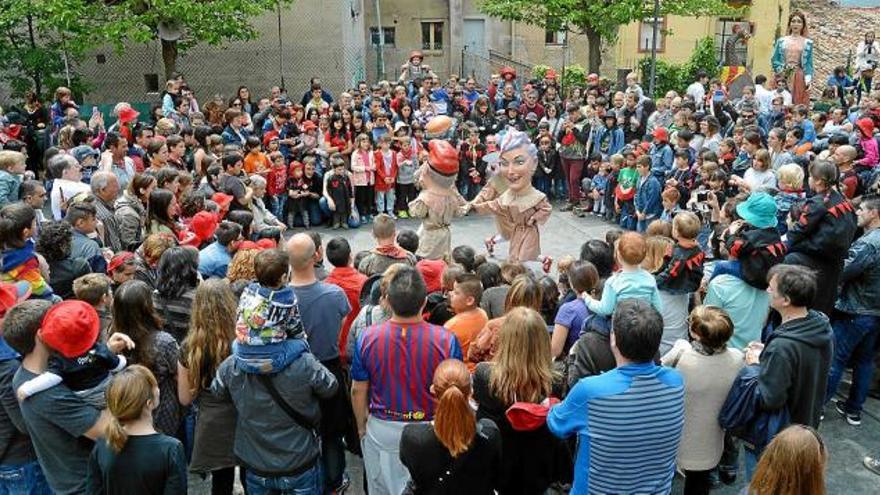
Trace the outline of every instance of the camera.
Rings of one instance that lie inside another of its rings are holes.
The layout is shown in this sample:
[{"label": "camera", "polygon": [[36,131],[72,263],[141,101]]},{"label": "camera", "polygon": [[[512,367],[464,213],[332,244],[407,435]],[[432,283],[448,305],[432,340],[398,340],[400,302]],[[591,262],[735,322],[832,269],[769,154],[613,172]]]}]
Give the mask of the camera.
[{"label": "camera", "polygon": [[698,191],[696,197],[697,197],[697,201],[702,202],[704,202],[708,200],[709,191]]}]

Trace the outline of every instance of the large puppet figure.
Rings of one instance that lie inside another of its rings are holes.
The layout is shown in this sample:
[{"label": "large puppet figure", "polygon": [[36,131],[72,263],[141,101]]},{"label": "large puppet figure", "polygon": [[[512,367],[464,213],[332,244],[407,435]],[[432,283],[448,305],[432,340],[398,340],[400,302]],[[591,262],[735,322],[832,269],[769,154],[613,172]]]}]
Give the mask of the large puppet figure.
[{"label": "large puppet figure", "polygon": [[451,235],[449,227],[453,218],[464,215],[468,205],[455,188],[455,183],[459,170],[458,151],[449,142],[435,139],[428,143],[428,162],[420,168],[417,175],[422,189],[416,199],[409,203],[410,217],[423,219],[418,232],[420,240],[416,255],[428,259],[440,259],[451,252]]},{"label": "large puppet figure", "polygon": [[512,261],[537,261],[541,253],[539,226],[545,223],[550,215],[552,208],[545,195],[532,186],[532,178],[537,166],[537,150],[526,133],[511,129],[506,133],[499,146],[498,173],[507,178],[507,188],[493,199],[478,196],[471,204],[478,213],[495,215],[497,225],[502,236],[510,241],[508,259]]},{"label": "large puppet figure", "polygon": [[810,104],[809,95],[809,88],[813,74],[813,40],[808,38],[807,22],[803,13],[794,12],[789,15],[788,28],[788,35],[776,40],[771,61],[774,73],[786,80],[788,88],[792,95],[792,102],[796,105],[802,104],[806,105]]}]

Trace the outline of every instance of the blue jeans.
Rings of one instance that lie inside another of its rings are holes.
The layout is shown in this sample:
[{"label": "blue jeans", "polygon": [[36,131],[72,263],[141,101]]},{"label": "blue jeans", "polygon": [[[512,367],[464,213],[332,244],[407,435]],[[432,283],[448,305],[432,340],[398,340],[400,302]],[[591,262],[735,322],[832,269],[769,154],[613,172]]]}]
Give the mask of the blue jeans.
[{"label": "blue jeans", "polygon": [[834,355],[831,366],[826,393],[826,402],[830,400],[835,394],[845,369],[849,363],[853,363],[853,379],[844,408],[848,413],[860,413],[868,393],[874,368],[874,358],[878,337],[878,324],[880,324],[880,317],[865,315],[854,315],[846,314],[841,318],[835,320],[832,325],[834,336]]},{"label": "blue jeans", "polygon": [[285,218],[285,209],[288,197],[286,193],[282,193],[272,197],[271,209],[271,213],[277,218],[283,221]]},{"label": "blue jeans", "polygon": [[538,177],[534,177],[533,182],[533,186],[549,198],[551,194],[551,178],[545,175]]},{"label": "blue jeans", "polygon": [[375,196],[377,214],[386,213],[394,217],[395,209],[395,189],[392,188],[387,191],[376,191]]},{"label": "blue jeans", "polygon": [[621,211],[620,214],[620,226],[626,230],[636,230],[637,224],[635,213],[634,202],[630,200],[620,202]]},{"label": "blue jeans", "polygon": [[304,337],[290,337],[281,342],[258,345],[244,345],[235,340],[232,345],[232,352],[237,366],[247,373],[258,374],[274,374],[284,369],[297,359],[303,352],[308,350],[308,345]]},{"label": "blue jeans", "polygon": [[51,495],[52,493],[45,478],[39,462],[35,460],[29,463],[20,465],[4,465],[0,466],[0,495]]},{"label": "blue jeans", "polygon": [[750,482],[754,473],[756,469],[760,454],[748,448],[744,448],[744,464],[746,479],[746,483]]},{"label": "blue jeans", "polygon": [[256,474],[249,470],[247,470],[245,478],[248,495],[319,495],[322,493],[321,482],[320,463],[316,463],[313,467],[305,472],[295,476],[269,477],[263,477]]}]

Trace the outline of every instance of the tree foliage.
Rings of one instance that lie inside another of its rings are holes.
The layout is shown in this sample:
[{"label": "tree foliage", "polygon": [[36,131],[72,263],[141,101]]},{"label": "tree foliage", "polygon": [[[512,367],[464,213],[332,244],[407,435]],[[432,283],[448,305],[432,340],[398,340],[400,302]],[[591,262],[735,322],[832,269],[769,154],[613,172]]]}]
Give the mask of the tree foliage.
[{"label": "tree foliage", "polygon": [[[16,97],[33,88],[46,97],[56,86],[66,82],[65,59],[72,64],[97,47],[109,44],[121,53],[129,42],[150,42],[157,39],[157,27],[160,22],[176,24],[184,35],[177,41],[161,41],[166,77],[175,70],[178,53],[200,43],[216,45],[226,42],[253,39],[258,35],[250,21],[255,16],[278,7],[278,0],[0,0],[0,79],[11,86]],[[76,93],[86,89],[70,66],[71,85]],[[293,0],[280,0],[281,5],[289,4]]]},{"label": "tree foliage", "polygon": [[[600,41],[611,42],[616,39],[619,27],[637,21],[653,17],[653,2],[644,0],[546,0],[542,1],[528,0],[480,0],[480,10],[488,15],[502,19],[522,22],[555,31],[561,30],[586,35],[588,39],[590,52],[589,67],[591,72],[598,72],[601,62]],[[663,0],[660,4],[661,15],[705,16],[710,15],[734,15],[742,10],[730,6],[726,0]]]},{"label": "tree foliage", "polygon": [[[102,38],[101,27],[112,14],[109,7],[102,4],[94,4],[85,0],[0,0],[0,80],[9,84],[15,96],[20,96],[29,90],[35,90],[42,96],[46,96],[58,85],[67,84],[65,61],[71,62],[81,57]],[[83,90],[84,86],[75,73],[71,72],[71,85],[74,90]]]},{"label": "tree foliage", "polygon": [[[243,41],[253,39],[258,35],[250,21],[255,16],[278,7],[279,0],[122,0],[114,2],[113,7],[116,11],[129,14],[118,19],[107,30],[107,40],[120,50],[127,41],[148,42],[157,38],[157,28],[160,22],[175,24],[183,31],[183,37],[176,41],[162,41],[163,55],[166,77],[175,71],[178,52],[201,43],[217,45],[230,41]],[[281,5],[289,4],[293,0],[280,0]]]},{"label": "tree foliage", "polygon": [[[703,70],[711,79],[719,74],[719,66],[716,56],[715,40],[711,37],[705,37],[697,42],[696,46],[688,61],[682,64],[674,64],[661,59],[656,60],[655,81],[655,92],[654,96],[663,95],[671,90],[681,93],[691,83],[695,80],[696,73]],[[639,68],[646,88],[650,75],[651,60],[649,56],[639,60]]]}]

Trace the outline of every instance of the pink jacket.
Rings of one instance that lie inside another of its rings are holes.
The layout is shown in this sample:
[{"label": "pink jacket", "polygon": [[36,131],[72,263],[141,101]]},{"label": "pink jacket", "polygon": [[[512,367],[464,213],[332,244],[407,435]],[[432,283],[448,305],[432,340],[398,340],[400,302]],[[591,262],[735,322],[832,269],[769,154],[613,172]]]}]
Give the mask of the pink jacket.
[{"label": "pink jacket", "polygon": [[864,152],[864,157],[856,162],[857,164],[869,167],[873,167],[877,165],[880,160],[880,153],[878,153],[878,146],[877,141],[872,137],[860,139],[860,146]]},{"label": "pink jacket", "polygon": [[355,150],[351,156],[352,186],[370,186],[375,184],[375,177],[376,167],[374,153],[371,151],[364,152],[360,150]]}]

